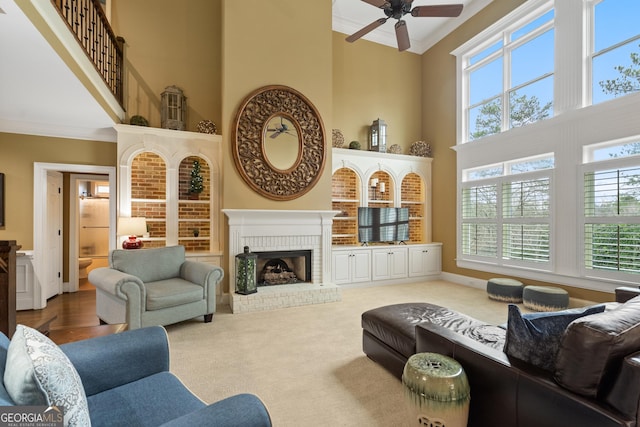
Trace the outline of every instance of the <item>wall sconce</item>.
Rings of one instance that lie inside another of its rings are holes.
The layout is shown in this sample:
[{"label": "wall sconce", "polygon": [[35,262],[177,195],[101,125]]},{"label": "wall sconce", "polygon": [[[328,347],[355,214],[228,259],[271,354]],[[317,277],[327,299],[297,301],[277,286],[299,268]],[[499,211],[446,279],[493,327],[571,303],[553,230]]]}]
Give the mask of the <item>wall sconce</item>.
[{"label": "wall sconce", "polygon": [[257,262],[257,254],[251,253],[248,246],[244,246],[244,253],[236,255],[236,293],[245,295],[257,292],[256,274]]},{"label": "wall sconce", "polygon": [[161,96],[161,127],[166,129],[181,130],[185,130],[186,116],[186,98],[184,95],[182,90],[176,86],[167,86]]},{"label": "wall sconce", "polygon": [[146,233],[146,218],[142,217],[118,217],[118,223],[117,227],[119,236],[129,236],[123,240],[122,245],[123,249],[141,249],[144,243],[137,237]]},{"label": "wall sconce", "polygon": [[382,152],[386,152],[387,139],[387,125],[383,120],[378,118],[378,119],[374,121],[370,128],[369,150],[372,151]]}]

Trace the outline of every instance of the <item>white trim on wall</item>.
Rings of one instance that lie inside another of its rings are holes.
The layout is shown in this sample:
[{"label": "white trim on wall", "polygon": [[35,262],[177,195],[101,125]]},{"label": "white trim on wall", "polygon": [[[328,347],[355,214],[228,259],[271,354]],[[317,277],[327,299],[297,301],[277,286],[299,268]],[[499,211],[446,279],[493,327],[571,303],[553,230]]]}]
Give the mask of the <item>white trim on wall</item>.
[{"label": "white trim on wall", "polygon": [[[34,309],[46,308],[46,300],[40,291],[47,275],[46,249],[44,240],[48,206],[46,202],[47,176],[47,171],[108,175],[110,194],[116,194],[116,168],[109,166],[101,166],[70,164],[48,163],[34,162],[34,182],[33,223],[34,229],[33,246],[34,290],[39,300],[34,302]],[[109,249],[115,248],[115,241],[116,198],[111,196],[109,206],[110,218]],[[69,268],[70,278],[73,271],[77,271],[78,266],[77,243],[75,247],[75,255],[71,254],[72,245],[70,241]],[[78,290],[77,280],[75,284],[71,283],[63,284],[63,291],[74,292]]]}]

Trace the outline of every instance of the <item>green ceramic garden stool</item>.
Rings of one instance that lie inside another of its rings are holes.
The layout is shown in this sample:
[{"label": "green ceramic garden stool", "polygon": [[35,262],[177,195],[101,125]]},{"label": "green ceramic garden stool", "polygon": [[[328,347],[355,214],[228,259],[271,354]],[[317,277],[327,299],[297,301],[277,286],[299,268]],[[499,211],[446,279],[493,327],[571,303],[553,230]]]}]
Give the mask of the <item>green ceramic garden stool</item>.
[{"label": "green ceramic garden stool", "polygon": [[504,278],[493,278],[488,280],[486,289],[489,298],[498,301],[512,303],[522,303],[523,291],[524,286],[522,282],[514,279]]},{"label": "green ceramic garden stool", "polygon": [[561,288],[546,286],[525,286],[523,293],[523,303],[526,308],[537,311],[555,311],[567,309],[569,305],[569,296],[567,291]]},{"label": "green ceramic garden stool", "polygon": [[468,419],[470,396],[470,389],[467,377],[461,365],[450,357],[434,353],[419,353],[410,357],[406,363],[403,371],[402,380],[409,412],[410,425],[427,426],[466,427]]}]

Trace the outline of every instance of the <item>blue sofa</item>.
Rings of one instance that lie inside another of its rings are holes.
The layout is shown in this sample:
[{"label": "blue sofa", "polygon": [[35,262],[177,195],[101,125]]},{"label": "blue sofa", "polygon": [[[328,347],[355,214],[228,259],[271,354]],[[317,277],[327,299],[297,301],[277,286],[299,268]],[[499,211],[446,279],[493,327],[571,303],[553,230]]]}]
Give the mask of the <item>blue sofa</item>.
[{"label": "blue sofa", "polygon": [[[239,426],[271,426],[270,416],[262,402],[255,395],[241,394],[207,405],[187,389],[180,380],[169,371],[169,346],[166,331],[159,325],[66,344],[56,347],[64,353],[79,375],[86,397],[91,426],[216,426],[224,427]],[[14,402],[7,391],[5,369],[10,342],[6,335],[0,333],[0,373],[4,379],[0,391],[0,406],[15,406]],[[10,359],[14,359],[15,352],[10,353]]]}]

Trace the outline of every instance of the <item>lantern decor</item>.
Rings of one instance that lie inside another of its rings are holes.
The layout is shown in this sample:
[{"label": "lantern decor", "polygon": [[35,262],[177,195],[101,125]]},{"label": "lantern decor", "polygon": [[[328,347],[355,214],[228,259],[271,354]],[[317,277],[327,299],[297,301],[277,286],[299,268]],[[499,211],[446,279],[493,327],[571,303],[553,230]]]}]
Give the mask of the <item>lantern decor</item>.
[{"label": "lantern decor", "polygon": [[378,119],[374,121],[370,127],[369,151],[386,152],[387,125],[384,121],[378,118]]},{"label": "lantern decor", "polygon": [[240,254],[236,255],[236,293],[246,295],[258,292],[257,291],[256,274],[257,258],[257,254],[251,253],[248,246],[244,246],[244,252]]},{"label": "lantern decor", "polygon": [[161,96],[161,127],[166,129],[181,130],[185,130],[186,116],[186,98],[184,95],[182,90],[176,86],[167,86]]}]

